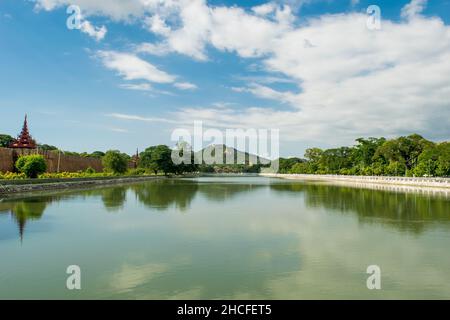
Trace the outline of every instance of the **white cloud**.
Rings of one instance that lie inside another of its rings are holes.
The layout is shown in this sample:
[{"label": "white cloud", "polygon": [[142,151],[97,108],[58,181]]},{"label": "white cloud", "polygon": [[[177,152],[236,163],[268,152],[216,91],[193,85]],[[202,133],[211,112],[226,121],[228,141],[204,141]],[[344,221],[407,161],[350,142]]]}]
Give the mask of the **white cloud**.
[{"label": "white cloud", "polygon": [[159,35],[163,35],[167,36],[171,31],[171,29],[165,22],[158,14],[154,15],[146,18],[145,17],[144,24],[148,26],[149,30],[154,33]]},{"label": "white cloud", "polygon": [[[236,53],[240,58],[252,58],[249,62],[259,64],[264,71],[289,78],[296,82],[298,89],[292,92],[276,90],[268,86],[254,83],[234,89],[243,92],[248,92],[263,98],[280,100],[290,104],[291,110],[252,108],[238,111],[210,108],[181,110],[180,116],[207,120],[222,126],[277,127],[282,129],[281,136],[287,139],[315,139],[346,143],[358,135],[392,135],[409,133],[415,131],[432,136],[448,136],[450,125],[450,27],[438,18],[421,15],[428,1],[413,0],[400,11],[404,20],[392,21],[384,18],[381,30],[371,31],[366,28],[367,15],[360,13],[318,15],[313,18],[304,17],[300,24],[294,23],[294,17],[290,9],[275,2],[248,10],[235,6],[210,6],[203,0],[90,1],[78,1],[87,5],[83,10],[89,14],[100,13],[115,18],[152,16],[151,20],[146,20],[150,30],[161,38],[161,42],[141,45],[136,51],[160,55],[173,52],[204,61],[208,60],[207,48],[211,47],[223,51]],[[145,80],[150,82],[175,83],[175,78],[134,55],[107,51],[102,58],[105,66],[118,72],[127,80]],[[69,1],[57,0],[40,0],[41,7],[48,9]],[[306,1],[295,1],[299,6]]]},{"label": "white cloud", "polygon": [[175,87],[181,90],[194,90],[198,88],[197,85],[187,82],[179,82],[174,84]]},{"label": "white cloud", "polygon": [[274,3],[270,2],[257,6],[253,7],[252,10],[255,14],[262,16],[265,16],[269,14],[274,12],[276,10],[276,6]]},{"label": "white cloud", "polygon": [[113,51],[101,51],[103,50],[97,52],[96,56],[100,58],[105,67],[109,69],[114,70],[126,80],[144,80],[157,83],[170,83],[174,82],[176,77],[160,70],[148,62],[132,54]]},{"label": "white cloud", "polygon": [[118,113],[109,113],[111,114],[106,114],[106,116],[118,119],[125,120],[137,121],[148,122],[153,122],[172,123],[176,123],[176,121],[168,119],[155,117],[147,117],[138,115],[134,115]]},{"label": "white cloud", "polygon": [[403,22],[383,21],[383,30],[371,31],[366,28],[367,15],[355,13],[319,16],[298,27],[278,32],[280,24],[272,24],[271,32],[263,33],[269,37],[268,41],[240,41],[246,36],[235,32],[232,15],[240,17],[238,24],[245,25],[255,18],[236,8],[221,8],[225,16],[230,16],[228,28],[220,29],[220,41],[210,42],[217,48],[223,50],[234,50],[244,58],[259,52],[266,70],[284,74],[297,82],[300,93],[276,91],[266,86],[251,84],[245,87],[233,87],[234,91],[251,93],[259,97],[287,102],[292,106],[293,110],[281,111],[273,109],[251,108],[243,110],[227,110],[212,108],[180,110],[180,118],[202,120],[221,127],[276,127],[281,129],[282,138],[289,140],[305,139],[327,141],[337,143],[349,143],[357,136],[385,135],[390,136],[415,132],[438,138],[448,137],[450,125],[450,33],[450,28],[438,18],[429,18],[416,15],[423,10],[424,2],[413,1],[402,10],[415,18]]},{"label": "white cloud", "polygon": [[413,0],[403,8],[401,13],[402,17],[410,19],[421,13],[425,8],[427,4],[428,0]]},{"label": "white cloud", "polygon": [[239,93],[246,92],[251,93],[256,96],[262,98],[274,100],[287,103],[295,103],[296,95],[290,92],[283,92],[277,91],[269,87],[261,85],[256,83],[252,83],[247,87],[232,87],[231,89],[236,92],[241,92]]},{"label": "white cloud", "polygon": [[121,88],[129,90],[146,91],[152,91],[153,89],[151,85],[147,83],[141,83],[137,84],[121,84],[120,87]]},{"label": "white cloud", "polygon": [[72,5],[76,5],[80,7],[84,16],[102,15],[117,21],[132,21],[143,17],[147,14],[153,12],[158,9],[161,10],[166,10],[168,13],[175,5],[178,0],[167,0],[163,1],[159,0],[35,0],[36,4],[35,5],[36,10],[43,10],[50,11],[55,9]]},{"label": "white cloud", "polygon": [[93,38],[97,41],[103,40],[107,32],[107,28],[105,26],[97,27],[92,25],[88,20],[84,20],[81,24],[80,29],[82,32],[87,34]]},{"label": "white cloud", "polygon": [[163,43],[156,44],[150,43],[143,43],[137,46],[136,47],[136,52],[149,54],[157,56],[163,56],[171,52],[170,48],[167,44]]}]

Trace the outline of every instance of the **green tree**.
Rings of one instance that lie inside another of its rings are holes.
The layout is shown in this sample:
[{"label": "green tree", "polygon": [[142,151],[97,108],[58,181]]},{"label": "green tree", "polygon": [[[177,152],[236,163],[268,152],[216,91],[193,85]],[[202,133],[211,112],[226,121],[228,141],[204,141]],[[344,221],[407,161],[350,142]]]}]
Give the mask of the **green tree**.
[{"label": "green tree", "polygon": [[309,163],[305,162],[300,162],[295,164],[290,168],[289,173],[296,174],[308,174],[315,173],[311,170],[311,166]]},{"label": "green tree", "polygon": [[310,148],[305,150],[305,157],[308,161],[316,163],[319,162],[323,154],[323,150],[319,148]]},{"label": "green tree", "polygon": [[386,167],[385,170],[386,174],[393,176],[401,176],[405,175],[406,171],[406,167],[404,163],[404,162],[395,161],[391,161]]},{"label": "green tree", "polygon": [[310,148],[306,150],[304,155],[308,162],[310,166],[309,166],[311,173],[317,173],[319,169],[319,164],[322,158],[324,152],[322,149],[318,148]]},{"label": "green tree", "polygon": [[439,156],[437,160],[437,162],[436,175],[441,176],[450,176],[450,142],[443,142],[438,145]]},{"label": "green tree", "polygon": [[348,169],[352,167],[351,159],[352,149],[348,147],[340,147],[342,148],[331,149],[325,150],[322,155],[319,161],[319,170],[323,173],[331,173],[336,174],[340,173],[341,169]]},{"label": "green tree", "polygon": [[409,171],[417,165],[419,156],[425,149],[434,145],[434,143],[425,139],[421,136],[417,134],[413,134],[406,137],[400,137],[396,139],[385,141],[377,150],[374,156],[374,160],[378,161],[382,161],[388,165],[392,162],[396,162],[405,166],[403,172]]},{"label": "green tree", "polygon": [[437,164],[439,156],[439,150],[437,145],[433,145],[428,147],[422,152],[418,158],[417,164],[411,172],[416,176],[433,176],[436,174]]},{"label": "green tree", "polygon": [[39,155],[28,155],[26,156],[21,156],[16,162],[15,166],[18,171],[25,174],[29,178],[37,178],[39,174],[44,173],[47,169],[47,165],[45,160],[43,156]]},{"label": "green tree", "polygon": [[95,151],[89,155],[91,156],[89,157],[100,158],[101,158],[105,156],[105,153],[101,151]]},{"label": "green tree", "polygon": [[38,148],[45,151],[55,151],[59,149],[55,146],[50,145],[46,144],[41,144],[37,146],[39,147]]},{"label": "green tree", "polygon": [[5,148],[9,147],[10,143],[15,139],[9,135],[1,134],[0,135],[0,147],[4,147]]},{"label": "green tree", "polygon": [[[192,148],[187,142],[183,141],[179,141],[172,152],[172,149],[170,153],[174,152],[179,154],[180,159],[186,160],[181,163],[176,165],[174,163],[174,169],[173,167],[174,172],[179,174],[184,173],[195,172],[199,170],[199,165],[195,164],[195,155],[193,151],[192,152]],[[185,155],[184,153],[186,153],[186,157]]]},{"label": "green tree", "polygon": [[172,151],[168,146],[162,145],[153,146],[146,149],[140,156],[140,166],[146,169],[151,170],[156,174],[161,171],[167,174],[176,172],[176,169],[171,157]]},{"label": "green tree", "polygon": [[353,148],[352,157],[352,161],[354,166],[359,168],[360,171],[364,171],[364,168],[373,165],[373,158],[378,148],[386,142],[386,138],[377,138],[371,137],[367,139],[361,138],[356,139],[357,145]]},{"label": "green tree", "polygon": [[305,160],[299,158],[293,157],[289,158],[279,158],[279,173],[289,173],[293,167],[295,165],[302,162],[305,162]]},{"label": "green tree", "polygon": [[110,150],[109,152],[108,150],[102,160],[103,165],[105,170],[117,174],[121,174],[125,173],[128,169],[128,155],[124,154],[119,151],[115,150]]}]

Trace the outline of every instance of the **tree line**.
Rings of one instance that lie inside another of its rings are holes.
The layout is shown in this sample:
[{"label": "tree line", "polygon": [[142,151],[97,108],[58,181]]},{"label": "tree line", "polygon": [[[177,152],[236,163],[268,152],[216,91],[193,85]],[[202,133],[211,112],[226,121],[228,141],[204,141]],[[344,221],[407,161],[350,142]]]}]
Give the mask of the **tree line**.
[{"label": "tree line", "polygon": [[436,143],[428,140],[417,134],[412,134],[394,139],[376,138],[362,138],[356,139],[356,145],[349,147],[342,147],[323,150],[319,148],[308,148],[304,154],[305,159],[298,158],[280,159],[280,173],[307,174],[334,174],[347,175],[414,176],[418,177],[429,176],[450,176],[450,141]]},{"label": "tree line", "polygon": [[[450,141],[436,143],[428,140],[417,134],[392,139],[380,138],[357,138],[355,146],[326,149],[314,148],[307,149],[303,158],[279,158],[279,172],[297,174],[325,174],[358,175],[414,176],[420,177],[427,176],[450,176]],[[231,173],[244,172],[259,172],[262,166],[258,163],[254,164],[249,163],[229,165],[220,165],[194,164],[195,155],[193,152],[191,164],[174,164],[171,157],[172,149],[165,145],[150,146],[139,154],[138,168],[133,171],[137,174],[149,173],[156,174],[178,174],[196,172],[227,172]],[[96,151],[92,153],[79,153],[63,152],[67,154],[71,154],[102,159],[105,171],[119,174],[123,174],[129,171],[129,163],[132,157],[117,150],[110,150],[105,153],[101,151]],[[6,144],[11,137],[5,136],[0,136],[0,146]],[[39,145],[42,150],[58,150],[55,146]],[[179,148],[181,153],[184,148]]]}]

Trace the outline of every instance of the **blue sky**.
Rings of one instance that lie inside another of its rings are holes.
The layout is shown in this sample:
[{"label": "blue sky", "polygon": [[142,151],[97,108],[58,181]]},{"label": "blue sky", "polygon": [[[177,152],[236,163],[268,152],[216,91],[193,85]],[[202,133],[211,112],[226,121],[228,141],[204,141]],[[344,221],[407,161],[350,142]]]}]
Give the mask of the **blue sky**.
[{"label": "blue sky", "polygon": [[[202,120],[207,126],[220,128],[263,128],[280,130],[281,155],[302,155],[305,148],[312,146],[329,147],[349,144],[359,136],[393,136],[418,132],[433,140],[448,140],[450,133],[450,0],[376,1],[327,0],[289,1],[238,1],[168,0],[162,4],[152,0],[145,5],[139,0],[118,1],[92,0],[43,0],[31,1],[1,0],[0,5],[0,133],[15,135],[19,132],[25,112],[29,115],[31,132],[39,142],[55,145],[65,150],[84,151],[119,149],[129,153],[156,144],[171,144],[170,135],[174,128],[192,126],[193,120]],[[82,30],[69,30],[66,26],[68,5],[78,4],[82,13]],[[382,15],[381,30],[368,30],[366,9],[371,4],[379,5]]]}]

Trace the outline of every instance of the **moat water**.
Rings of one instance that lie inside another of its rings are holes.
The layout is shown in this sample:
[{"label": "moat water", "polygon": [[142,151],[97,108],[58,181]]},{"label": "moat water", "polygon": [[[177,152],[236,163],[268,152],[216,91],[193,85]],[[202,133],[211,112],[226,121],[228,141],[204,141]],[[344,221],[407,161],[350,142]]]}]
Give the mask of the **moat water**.
[{"label": "moat water", "polygon": [[[19,199],[4,199],[0,201],[0,299],[214,299],[450,299],[450,197],[443,195],[384,191],[256,177],[212,177],[191,179],[162,180],[91,190],[37,195]],[[67,290],[68,265],[78,265],[81,270],[81,290]],[[367,289],[367,268],[376,264],[381,270],[381,290]]]}]

